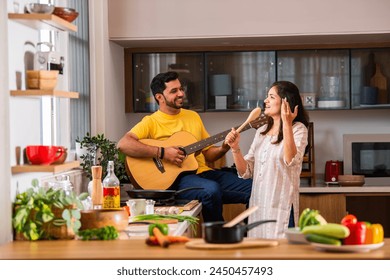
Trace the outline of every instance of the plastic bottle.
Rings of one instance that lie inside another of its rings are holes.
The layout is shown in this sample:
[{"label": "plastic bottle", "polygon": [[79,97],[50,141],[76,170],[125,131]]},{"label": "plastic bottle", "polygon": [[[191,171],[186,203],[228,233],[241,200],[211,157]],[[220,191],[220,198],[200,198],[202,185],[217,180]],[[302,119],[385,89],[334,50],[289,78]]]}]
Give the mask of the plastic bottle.
[{"label": "plastic bottle", "polygon": [[120,208],[120,185],[119,180],[116,176],[114,172],[114,164],[113,160],[108,162],[107,170],[107,174],[103,181],[103,207],[104,209],[115,208]]}]

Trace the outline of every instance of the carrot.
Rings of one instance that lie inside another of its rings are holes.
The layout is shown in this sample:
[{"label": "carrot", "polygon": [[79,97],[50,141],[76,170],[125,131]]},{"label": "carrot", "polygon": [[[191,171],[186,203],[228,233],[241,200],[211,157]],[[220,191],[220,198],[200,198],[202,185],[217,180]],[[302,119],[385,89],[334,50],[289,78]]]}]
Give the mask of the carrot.
[{"label": "carrot", "polygon": [[[170,244],[177,243],[184,243],[189,241],[190,240],[188,237],[184,236],[172,236],[168,235],[166,236],[165,236],[169,241]],[[156,237],[157,236],[150,236],[146,238],[145,242],[147,245],[154,246],[159,245],[159,243]]]},{"label": "carrot", "polygon": [[184,236],[167,236],[171,244],[172,243],[184,243],[189,241],[190,239],[188,237]]},{"label": "carrot", "polygon": [[157,228],[159,227],[154,227],[153,229],[153,233],[161,247],[165,248],[168,247],[170,243],[168,238],[166,237],[168,236],[163,235],[159,229]]},{"label": "carrot", "polygon": [[147,237],[145,241],[147,245],[153,246],[158,245],[159,245],[159,244],[156,237],[154,236],[151,236]]}]

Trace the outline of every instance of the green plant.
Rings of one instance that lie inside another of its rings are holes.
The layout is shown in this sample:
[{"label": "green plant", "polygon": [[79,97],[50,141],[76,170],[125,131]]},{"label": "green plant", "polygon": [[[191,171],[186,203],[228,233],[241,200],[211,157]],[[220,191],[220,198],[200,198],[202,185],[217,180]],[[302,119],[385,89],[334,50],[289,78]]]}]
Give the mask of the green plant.
[{"label": "green plant", "polygon": [[[14,211],[12,223],[16,233],[23,234],[24,238],[29,240],[52,239],[58,238],[54,233],[53,229],[62,227],[66,225],[68,229],[72,229],[75,235],[81,226],[80,219],[80,209],[83,209],[82,200],[87,199],[88,193],[83,193],[78,196],[73,192],[69,195],[66,195],[64,190],[60,189],[38,187],[38,180],[34,179],[32,182],[32,187],[28,189],[24,192],[17,195],[14,204]],[[56,213],[60,213],[59,217]]]},{"label": "green plant", "polygon": [[118,238],[119,237],[119,233],[118,232],[114,226],[104,226],[106,227],[91,229],[80,230],[78,234],[82,241],[91,240],[114,240]]},{"label": "green plant", "polygon": [[110,140],[105,137],[104,134],[99,134],[95,136],[91,136],[88,132],[83,139],[77,139],[76,142],[80,143],[81,148],[86,148],[88,153],[79,157],[83,160],[80,164],[83,169],[86,173],[88,178],[92,180],[92,173],[91,168],[95,165],[101,165],[103,170],[102,175],[102,179],[106,176],[107,170],[108,161],[114,161],[114,171],[116,175],[121,183],[129,183],[130,181],[126,172],[125,161],[126,157],[123,153],[118,150],[116,146],[116,142]]}]

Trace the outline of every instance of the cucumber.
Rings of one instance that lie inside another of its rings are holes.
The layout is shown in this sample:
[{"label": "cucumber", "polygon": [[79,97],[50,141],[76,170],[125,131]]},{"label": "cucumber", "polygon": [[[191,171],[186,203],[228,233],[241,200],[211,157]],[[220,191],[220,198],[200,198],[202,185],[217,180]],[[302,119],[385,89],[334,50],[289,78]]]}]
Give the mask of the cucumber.
[{"label": "cucumber", "polygon": [[340,224],[332,223],[326,223],[328,224],[318,225],[312,225],[304,227],[301,231],[304,234],[316,234],[320,235],[334,238],[341,239],[348,237],[350,233],[349,229],[345,226]]},{"label": "cucumber", "polygon": [[342,244],[341,240],[340,240],[336,238],[329,237],[317,234],[307,234],[305,237],[309,242],[325,244],[333,245],[337,246],[341,246]]}]

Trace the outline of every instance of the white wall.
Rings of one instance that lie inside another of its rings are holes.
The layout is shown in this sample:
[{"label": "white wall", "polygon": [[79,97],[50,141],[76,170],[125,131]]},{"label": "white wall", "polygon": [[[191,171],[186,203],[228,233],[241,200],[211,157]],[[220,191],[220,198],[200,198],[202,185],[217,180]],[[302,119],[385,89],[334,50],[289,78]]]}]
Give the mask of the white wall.
[{"label": "white wall", "polygon": [[7,25],[7,21],[2,19],[7,18],[7,3],[1,0],[0,5],[0,30],[0,61],[3,63],[0,63],[0,121],[0,146],[2,153],[0,157],[0,172],[1,170],[0,182],[0,244],[3,244],[12,240],[11,217],[12,213],[11,213],[10,188],[11,183],[10,168],[10,153],[8,148],[10,143],[9,136],[9,105],[8,76],[8,51],[7,38],[8,34]]},{"label": "white wall", "polygon": [[334,34],[389,33],[390,27],[389,13],[390,9],[390,1],[384,0],[329,0],[325,1],[319,0],[301,0],[297,1],[281,0],[270,1],[266,0],[199,0],[195,1],[167,0],[162,1],[158,0],[110,0],[109,12],[110,20],[109,32],[111,37],[116,39],[123,38],[130,38],[134,40],[148,39],[230,37],[286,36],[320,34]]}]

